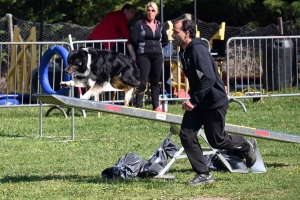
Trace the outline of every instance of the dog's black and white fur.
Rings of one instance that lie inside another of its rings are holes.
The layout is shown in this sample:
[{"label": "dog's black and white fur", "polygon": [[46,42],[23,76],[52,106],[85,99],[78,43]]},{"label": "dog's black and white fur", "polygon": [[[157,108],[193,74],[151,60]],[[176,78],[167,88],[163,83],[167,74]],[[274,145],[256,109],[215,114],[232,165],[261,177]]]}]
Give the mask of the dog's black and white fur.
[{"label": "dog's black and white fur", "polygon": [[135,63],[132,58],[123,54],[117,52],[106,50],[102,50],[91,48],[82,48],[78,50],[72,50],[69,54],[67,59],[68,65],[65,70],[66,73],[74,75],[74,79],[66,82],[61,82],[61,86],[66,87],[83,87],[90,86],[90,89],[80,98],[85,99],[89,99],[93,96],[101,94],[105,85],[109,83],[116,89],[120,89],[125,91],[124,105],[128,106],[133,93],[139,93],[143,92],[146,88],[146,83],[139,82],[139,71]]}]

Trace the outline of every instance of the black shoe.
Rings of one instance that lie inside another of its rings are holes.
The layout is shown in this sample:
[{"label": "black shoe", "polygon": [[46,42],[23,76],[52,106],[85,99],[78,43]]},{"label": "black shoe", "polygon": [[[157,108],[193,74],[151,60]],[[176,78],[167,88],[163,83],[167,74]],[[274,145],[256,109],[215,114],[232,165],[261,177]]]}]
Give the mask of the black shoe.
[{"label": "black shoe", "polygon": [[214,182],[214,180],[211,174],[199,174],[199,175],[197,174],[192,180],[187,182],[189,185],[195,185],[210,184]]},{"label": "black shoe", "polygon": [[255,164],[256,160],[256,152],[255,154],[257,147],[257,142],[254,138],[250,138],[248,142],[250,145],[250,150],[243,156],[245,156],[246,164],[247,167],[250,168]]}]

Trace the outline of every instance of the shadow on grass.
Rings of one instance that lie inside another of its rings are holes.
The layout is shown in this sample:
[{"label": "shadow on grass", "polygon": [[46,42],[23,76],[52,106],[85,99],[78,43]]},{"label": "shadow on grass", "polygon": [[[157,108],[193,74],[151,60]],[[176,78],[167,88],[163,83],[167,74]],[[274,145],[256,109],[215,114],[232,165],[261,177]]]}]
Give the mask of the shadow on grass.
[{"label": "shadow on grass", "polygon": [[[158,179],[153,178],[151,177],[143,178],[137,177],[133,179],[124,179],[120,177],[117,177],[113,179],[106,179],[99,176],[100,177],[94,176],[95,177],[90,176],[70,175],[65,176],[61,175],[50,175],[46,176],[25,175],[21,176],[6,176],[1,179],[0,178],[0,183],[4,184],[7,183],[31,182],[47,181],[54,180],[64,180],[69,181],[86,183],[101,184],[118,184],[118,183],[122,184],[126,183],[127,184],[133,184],[137,182],[144,183],[157,182]],[[168,179],[168,181],[172,181],[174,179]]]},{"label": "shadow on grass", "polygon": [[265,162],[266,167],[270,167],[274,168],[283,167],[289,166],[289,165],[281,163],[271,163],[267,162],[266,164]]},{"label": "shadow on grass", "polygon": [[65,176],[61,175],[49,175],[45,176],[29,175],[23,175],[19,176],[15,175],[17,176],[4,176],[1,180],[0,178],[0,183],[9,183],[9,182],[13,183],[22,182],[34,182],[52,180],[74,180],[81,179],[85,179],[88,177],[76,175],[69,175]]},{"label": "shadow on grass", "polygon": [[14,135],[10,134],[6,134],[0,133],[0,137],[7,138],[21,138],[19,139],[24,138],[32,138],[32,136],[29,136],[17,134],[12,134]]},{"label": "shadow on grass", "polygon": [[[72,141],[71,138],[71,136],[47,136],[47,135],[42,137],[38,135],[21,135],[17,134],[13,135],[3,134],[0,133],[0,138],[15,139],[48,139],[52,140],[51,139],[55,141],[64,142]],[[87,140],[89,139],[85,139],[83,140]]]},{"label": "shadow on grass", "polygon": [[[140,182],[150,183],[149,182],[158,180],[160,180],[152,177],[144,177],[146,178],[137,177],[133,179],[124,179],[120,177],[117,177],[113,179],[109,179],[103,178],[100,176],[85,176],[79,175],[73,174],[75,175],[50,175],[42,176],[34,175],[8,176],[4,176],[1,180],[0,178],[0,183],[8,183],[29,182],[34,182],[52,180],[64,180],[77,182],[92,183],[96,184],[103,183],[107,184],[126,183],[133,183],[137,181]],[[168,172],[168,176],[169,175],[180,173],[193,173],[192,169],[186,168],[188,169],[179,169],[181,170],[172,169]],[[266,167],[270,167],[277,168],[289,166],[287,164],[279,163],[265,163]],[[226,173],[230,173],[232,172],[226,171],[220,171],[219,172]],[[161,179],[164,180],[172,181],[174,179]]]}]

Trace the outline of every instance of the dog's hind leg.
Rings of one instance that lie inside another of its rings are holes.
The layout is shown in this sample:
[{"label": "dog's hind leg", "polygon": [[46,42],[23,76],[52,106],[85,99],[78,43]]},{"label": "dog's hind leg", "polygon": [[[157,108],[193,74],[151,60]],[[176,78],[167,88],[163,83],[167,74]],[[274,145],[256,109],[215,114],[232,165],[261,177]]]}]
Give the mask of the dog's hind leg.
[{"label": "dog's hind leg", "polygon": [[128,107],[134,90],[134,88],[130,88],[127,92],[125,89],[125,92],[124,105]]},{"label": "dog's hind leg", "polygon": [[139,80],[140,78],[135,71],[133,67],[128,66],[127,70],[123,71],[123,72],[122,76],[119,77],[121,81],[123,84],[131,86],[135,88],[133,93],[136,94],[140,94],[145,92],[146,88],[146,83]]},{"label": "dog's hind leg", "polygon": [[118,76],[118,77],[123,84],[132,86],[133,87],[134,87],[140,84],[140,81],[138,79],[137,74],[134,70],[132,66],[128,65],[130,66],[128,66],[122,70],[122,71]]},{"label": "dog's hind leg", "polygon": [[111,79],[111,81],[110,82],[112,86],[113,87],[117,89],[119,89],[124,90],[125,94],[124,103],[125,106],[129,106],[129,103],[130,101],[135,88],[133,87],[135,86],[124,84],[119,77],[115,76]]}]

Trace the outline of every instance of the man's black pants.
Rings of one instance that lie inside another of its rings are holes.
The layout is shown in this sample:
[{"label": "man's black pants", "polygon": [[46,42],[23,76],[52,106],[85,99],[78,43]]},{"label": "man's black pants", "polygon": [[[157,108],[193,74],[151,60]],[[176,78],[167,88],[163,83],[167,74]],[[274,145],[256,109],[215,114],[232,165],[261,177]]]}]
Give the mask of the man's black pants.
[{"label": "man's black pants", "polygon": [[184,114],[180,132],[180,136],[181,142],[183,146],[194,171],[198,174],[209,173],[209,170],[204,160],[203,153],[197,137],[198,132],[203,124],[206,137],[209,143],[212,147],[216,149],[231,150],[238,151],[242,155],[249,151],[250,146],[248,142],[241,136],[237,135],[230,135],[224,130],[225,126],[225,118],[228,106],[228,104],[214,109],[207,110],[205,109],[199,109],[195,108],[191,111],[186,111]]}]

